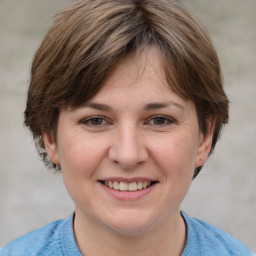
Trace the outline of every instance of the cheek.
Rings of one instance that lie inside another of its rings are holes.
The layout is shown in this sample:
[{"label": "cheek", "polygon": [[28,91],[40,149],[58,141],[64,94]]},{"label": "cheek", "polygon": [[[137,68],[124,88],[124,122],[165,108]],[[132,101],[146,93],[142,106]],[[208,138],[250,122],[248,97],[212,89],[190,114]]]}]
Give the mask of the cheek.
[{"label": "cheek", "polygon": [[104,154],[104,148],[88,138],[84,138],[80,136],[81,137],[73,137],[66,141],[63,141],[62,146],[60,143],[59,152],[60,163],[62,167],[63,173],[72,173],[72,175],[78,174],[79,175],[84,175],[88,176],[96,169],[102,158]]},{"label": "cheek", "polygon": [[180,204],[187,192],[190,186],[193,176],[195,168],[196,154],[196,144],[190,140],[186,139],[189,137],[181,137],[179,140],[177,135],[175,139],[167,141],[162,144],[158,144],[157,158],[157,162],[159,167],[163,174],[164,182],[166,182],[168,193],[168,198],[171,197],[173,202]]},{"label": "cheek", "polygon": [[197,144],[195,140],[190,139],[194,137],[187,136],[177,135],[169,138],[169,139],[162,141],[157,141],[159,142],[154,144],[157,145],[154,150],[158,162],[165,165],[165,169],[169,169],[171,171],[175,172],[175,170],[180,173],[182,170],[186,172],[192,169],[193,170],[195,166],[196,157],[197,153]]},{"label": "cheek", "polygon": [[84,201],[84,198],[79,197],[86,187],[90,191],[91,186],[92,182],[96,180],[96,176],[99,164],[102,162],[103,156],[103,149],[94,147],[93,144],[84,143],[80,140],[77,141],[73,141],[72,144],[68,145],[64,148],[62,147],[60,154],[60,160],[62,171],[63,180],[67,190],[69,194],[74,201],[79,204],[80,200]]}]

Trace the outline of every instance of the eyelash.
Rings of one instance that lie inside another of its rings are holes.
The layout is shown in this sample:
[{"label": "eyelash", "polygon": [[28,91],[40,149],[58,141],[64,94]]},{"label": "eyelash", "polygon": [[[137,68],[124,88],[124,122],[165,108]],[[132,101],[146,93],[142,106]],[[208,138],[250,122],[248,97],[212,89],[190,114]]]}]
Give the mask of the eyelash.
[{"label": "eyelash", "polygon": [[[86,119],[82,121],[82,123],[88,126],[95,127],[99,127],[103,126],[107,124],[109,124],[111,123],[107,121],[106,118],[105,118],[101,116],[91,116],[93,117],[86,118]],[[93,124],[93,121],[99,121],[100,119],[100,124]],[[104,121],[104,125],[103,123]]]},{"label": "eyelash", "polygon": [[[148,120],[143,124],[148,124],[154,126],[162,127],[163,126],[169,125],[173,123],[175,123],[175,121],[169,117],[167,117],[163,115],[158,115],[148,118]],[[82,121],[83,124],[92,127],[101,127],[108,124],[112,124],[108,121],[107,121],[105,117],[99,116],[91,116]],[[154,121],[160,121],[160,124],[156,124]],[[93,122],[97,121],[96,122],[96,123]],[[153,123],[150,122],[152,122],[153,120]]]},{"label": "eyelash", "polygon": [[[150,117],[148,121],[145,123],[148,124],[156,126],[161,126],[159,127],[169,125],[173,123],[175,123],[175,121],[169,117],[162,115],[155,115],[157,116]],[[164,123],[160,124],[154,124],[156,123],[150,124],[151,121],[156,121],[157,119],[162,121],[164,121]]]}]

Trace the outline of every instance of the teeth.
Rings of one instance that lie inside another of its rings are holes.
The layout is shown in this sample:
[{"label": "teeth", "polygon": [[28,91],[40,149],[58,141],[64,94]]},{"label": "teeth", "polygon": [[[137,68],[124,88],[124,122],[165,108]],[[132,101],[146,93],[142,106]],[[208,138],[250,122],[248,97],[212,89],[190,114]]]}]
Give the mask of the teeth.
[{"label": "teeth", "polygon": [[113,188],[117,190],[119,190],[119,182],[115,181],[113,183]]},{"label": "teeth", "polygon": [[134,191],[144,189],[150,186],[151,184],[151,182],[147,181],[132,182],[130,183],[125,182],[111,181],[103,181],[104,185],[114,189],[116,190],[125,191]]},{"label": "teeth", "polygon": [[108,181],[108,186],[111,188],[113,188],[113,182],[112,181]]},{"label": "teeth", "polygon": [[119,189],[122,191],[124,191],[128,190],[128,183],[124,182],[120,182]]},{"label": "teeth", "polygon": [[132,182],[131,184],[130,182],[128,186],[129,190],[130,191],[136,191],[137,190],[137,186],[136,182]]},{"label": "teeth", "polygon": [[138,182],[137,185],[137,189],[142,189],[143,187],[143,186],[142,182]]},{"label": "teeth", "polygon": [[142,186],[144,189],[148,186],[148,182],[146,181],[145,180],[142,184]]}]

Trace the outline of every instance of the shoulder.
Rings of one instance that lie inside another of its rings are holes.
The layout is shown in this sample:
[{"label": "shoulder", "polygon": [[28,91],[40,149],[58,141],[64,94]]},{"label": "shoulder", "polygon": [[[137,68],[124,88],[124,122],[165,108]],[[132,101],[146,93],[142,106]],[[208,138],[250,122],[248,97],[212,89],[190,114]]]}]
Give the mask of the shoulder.
[{"label": "shoulder", "polygon": [[1,256],[9,256],[16,255],[14,256],[29,255],[62,255],[62,250],[63,240],[67,239],[68,236],[72,236],[73,234],[72,224],[73,216],[69,217],[71,218],[55,221],[41,228],[32,231],[27,234],[15,239],[2,248],[0,252]]},{"label": "shoulder", "polygon": [[253,256],[249,249],[240,241],[225,231],[208,223],[194,218],[190,218],[182,211],[182,215],[186,223],[187,229],[187,242],[182,256],[192,255],[225,256],[225,255],[230,256]]}]

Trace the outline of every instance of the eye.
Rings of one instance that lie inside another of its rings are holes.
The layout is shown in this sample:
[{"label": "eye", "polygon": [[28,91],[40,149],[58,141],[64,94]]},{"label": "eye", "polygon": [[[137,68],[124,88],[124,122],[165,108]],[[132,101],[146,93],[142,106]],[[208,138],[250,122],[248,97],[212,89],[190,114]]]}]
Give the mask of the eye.
[{"label": "eye", "polygon": [[168,125],[174,123],[174,121],[170,118],[165,116],[159,115],[157,116],[155,116],[150,119],[147,123],[151,125],[158,126],[163,126]]},{"label": "eye", "polygon": [[85,125],[93,127],[94,126],[98,126],[96,127],[107,125],[109,122],[102,117],[98,116],[92,116],[94,117],[85,118],[87,119],[83,120],[83,124],[85,124]]}]

